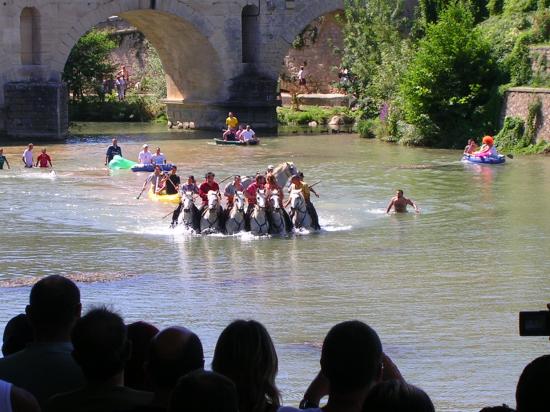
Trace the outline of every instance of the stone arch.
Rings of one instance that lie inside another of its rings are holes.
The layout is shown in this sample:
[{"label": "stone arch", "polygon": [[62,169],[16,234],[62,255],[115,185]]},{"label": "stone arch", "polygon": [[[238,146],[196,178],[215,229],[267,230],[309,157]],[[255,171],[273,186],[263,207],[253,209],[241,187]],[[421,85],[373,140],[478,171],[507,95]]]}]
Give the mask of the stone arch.
[{"label": "stone arch", "polygon": [[241,22],[242,28],[242,63],[256,63],[258,57],[257,52],[259,45],[259,40],[260,32],[259,21],[260,9],[255,5],[246,5],[242,11],[242,18]]},{"label": "stone arch", "polygon": [[97,9],[87,13],[78,20],[63,37],[58,57],[53,68],[61,73],[72,48],[81,36],[98,23],[113,15],[117,15],[130,23],[145,35],[158,52],[166,73],[167,89],[167,99],[174,101],[186,100],[201,101],[216,101],[223,86],[223,75],[222,64],[217,51],[208,38],[213,35],[214,30],[207,20],[196,13],[189,7],[179,2],[171,6],[169,1],[144,2],[148,7],[136,7],[135,1],[125,0],[118,2],[109,2]]},{"label": "stone arch", "polygon": [[20,56],[22,65],[40,65],[41,61],[41,44],[40,21],[40,15],[38,11],[35,7],[24,7],[21,12],[20,17]]}]

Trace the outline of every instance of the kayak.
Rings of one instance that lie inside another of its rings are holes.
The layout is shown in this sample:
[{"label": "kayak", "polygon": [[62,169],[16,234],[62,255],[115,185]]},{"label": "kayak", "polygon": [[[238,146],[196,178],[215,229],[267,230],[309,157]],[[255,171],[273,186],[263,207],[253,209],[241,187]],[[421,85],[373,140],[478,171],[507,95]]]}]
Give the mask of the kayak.
[{"label": "kayak", "polygon": [[259,142],[259,140],[254,140],[246,142],[240,141],[235,141],[229,140],[227,141],[222,139],[214,138],[215,143],[218,145],[227,145],[242,146],[257,145]]},{"label": "kayak", "polygon": [[118,155],[115,155],[111,161],[109,162],[108,167],[113,170],[128,169],[132,168],[133,166],[137,165],[137,163],[130,160],[122,157]]},{"label": "kayak", "polygon": [[[136,164],[130,168],[134,172],[153,172],[155,167],[155,165],[151,164],[143,165],[145,164]],[[173,165],[171,164],[162,164],[161,167],[162,171],[170,171]]]},{"label": "kayak", "polygon": [[181,196],[179,193],[170,195],[164,194],[155,194],[151,187],[148,193],[148,195],[149,199],[154,200],[152,201],[171,203],[179,203],[181,200]]},{"label": "kayak", "polygon": [[498,155],[498,157],[480,156],[476,156],[472,155],[464,154],[462,158],[462,161],[471,163],[482,164],[499,164],[504,163],[506,159],[504,155]]}]

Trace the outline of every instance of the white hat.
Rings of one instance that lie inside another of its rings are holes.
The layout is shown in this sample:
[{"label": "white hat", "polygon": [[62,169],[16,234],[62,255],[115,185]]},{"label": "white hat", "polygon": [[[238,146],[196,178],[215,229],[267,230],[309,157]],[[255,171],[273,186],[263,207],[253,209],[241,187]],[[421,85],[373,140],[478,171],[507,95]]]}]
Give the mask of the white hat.
[{"label": "white hat", "polygon": [[270,169],[274,169],[274,165],[268,165],[267,169],[269,170]]},{"label": "white hat", "polygon": [[143,144],[142,148],[143,147],[144,148],[148,147],[148,144]]}]

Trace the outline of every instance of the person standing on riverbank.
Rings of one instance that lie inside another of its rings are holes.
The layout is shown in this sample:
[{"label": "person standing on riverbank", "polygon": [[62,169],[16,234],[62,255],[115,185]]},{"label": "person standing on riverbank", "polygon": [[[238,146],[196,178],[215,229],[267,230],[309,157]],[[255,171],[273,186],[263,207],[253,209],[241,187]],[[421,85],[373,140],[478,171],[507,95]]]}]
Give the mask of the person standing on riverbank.
[{"label": "person standing on riverbank", "polygon": [[29,145],[28,143],[28,147],[24,152],[22,156],[22,160],[26,168],[32,168],[34,164],[33,155],[32,151],[34,146],[31,142]]},{"label": "person standing on riverbank", "polygon": [[0,149],[0,170],[3,169],[4,164],[5,162],[9,170],[10,168],[10,166],[8,161],[6,157],[5,155],[4,157],[3,150],[5,149],[1,148]]},{"label": "person standing on riverbank", "polygon": [[41,153],[37,158],[36,167],[45,168],[49,167],[48,166],[53,168],[51,157],[46,153],[48,149],[44,148],[43,148]]},{"label": "person standing on riverbank", "polygon": [[120,146],[118,146],[116,137],[112,139],[112,145],[108,147],[106,154],[106,155],[105,165],[109,165],[107,164],[112,160],[115,155],[121,156],[122,158],[122,150]]},{"label": "person standing on riverbank", "polygon": [[386,213],[389,213],[393,206],[393,208],[396,213],[407,213],[407,205],[413,206],[417,214],[420,210],[416,204],[410,199],[405,198],[403,194],[403,190],[399,189],[396,193],[396,196],[393,197],[388,205]]}]

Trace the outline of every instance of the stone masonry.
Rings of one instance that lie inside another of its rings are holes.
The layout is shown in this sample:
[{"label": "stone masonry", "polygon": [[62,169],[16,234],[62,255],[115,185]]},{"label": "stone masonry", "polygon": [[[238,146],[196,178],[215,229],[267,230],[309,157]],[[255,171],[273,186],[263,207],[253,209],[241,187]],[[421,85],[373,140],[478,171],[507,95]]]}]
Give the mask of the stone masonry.
[{"label": "stone masonry", "polygon": [[518,117],[526,120],[528,115],[528,109],[529,105],[538,98],[542,103],[542,118],[540,119],[536,134],[537,140],[543,139],[550,142],[550,89],[520,87],[516,87],[507,91],[504,102],[501,117],[501,124],[505,117]]}]

